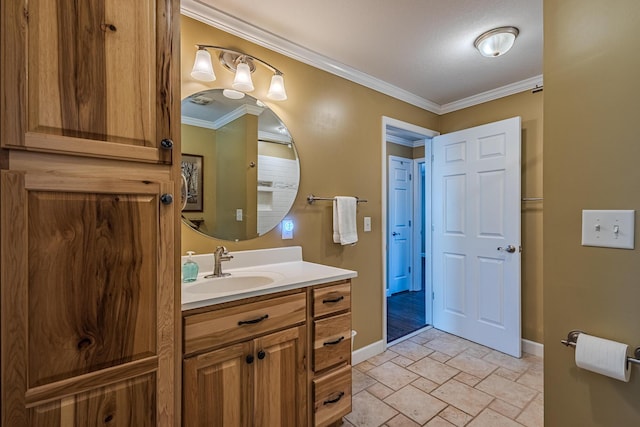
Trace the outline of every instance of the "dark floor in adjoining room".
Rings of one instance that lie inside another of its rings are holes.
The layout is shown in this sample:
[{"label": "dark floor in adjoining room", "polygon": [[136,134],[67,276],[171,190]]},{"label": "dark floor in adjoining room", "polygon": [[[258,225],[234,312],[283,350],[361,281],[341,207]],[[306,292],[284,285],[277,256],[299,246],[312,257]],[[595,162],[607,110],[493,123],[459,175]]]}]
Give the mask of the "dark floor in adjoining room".
[{"label": "dark floor in adjoining room", "polygon": [[387,298],[387,342],[392,342],[408,334],[426,326],[425,321],[425,292],[424,289],[420,291],[406,291],[397,293]]}]

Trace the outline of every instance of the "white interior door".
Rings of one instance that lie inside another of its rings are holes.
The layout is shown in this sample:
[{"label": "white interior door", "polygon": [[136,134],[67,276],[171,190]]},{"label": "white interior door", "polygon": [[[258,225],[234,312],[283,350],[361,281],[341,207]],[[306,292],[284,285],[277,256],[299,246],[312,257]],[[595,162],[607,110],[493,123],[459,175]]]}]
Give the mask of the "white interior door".
[{"label": "white interior door", "polygon": [[521,356],[520,220],[521,192],[521,166],[520,117],[509,119],[436,137],[433,140],[433,250],[433,321],[435,327],[517,357]]},{"label": "white interior door", "polygon": [[411,173],[413,166],[413,160],[394,156],[389,156],[389,215],[387,240],[389,244],[388,257],[388,285],[389,295],[410,289],[412,281],[411,269],[412,259],[412,238],[411,219],[413,214]]}]

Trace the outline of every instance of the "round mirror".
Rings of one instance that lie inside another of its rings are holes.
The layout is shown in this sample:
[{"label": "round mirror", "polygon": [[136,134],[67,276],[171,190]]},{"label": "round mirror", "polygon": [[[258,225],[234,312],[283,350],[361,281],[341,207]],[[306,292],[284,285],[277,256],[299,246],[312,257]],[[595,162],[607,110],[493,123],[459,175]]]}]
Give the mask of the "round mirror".
[{"label": "round mirror", "polygon": [[236,100],[243,93],[225,89],[212,89],[193,94],[182,101],[182,170],[186,183],[186,199],[182,213],[183,221],[194,230],[219,239],[237,241],[258,237],[273,229],[288,213],[297,195],[300,173],[298,157],[292,138],[286,126],[264,103],[248,95]]}]

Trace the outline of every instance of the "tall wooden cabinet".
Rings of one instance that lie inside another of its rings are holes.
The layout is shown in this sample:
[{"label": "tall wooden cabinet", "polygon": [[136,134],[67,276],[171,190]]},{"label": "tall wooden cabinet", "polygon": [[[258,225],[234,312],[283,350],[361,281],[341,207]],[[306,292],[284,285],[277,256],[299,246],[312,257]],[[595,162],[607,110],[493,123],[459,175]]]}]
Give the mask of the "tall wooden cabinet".
[{"label": "tall wooden cabinet", "polygon": [[84,0],[7,0],[0,4],[0,147],[0,240],[0,397],[2,426],[60,426],[64,425],[173,426],[179,418],[180,362],[175,353],[180,341],[178,256],[179,208],[174,201],[179,173],[179,2],[175,0]]}]

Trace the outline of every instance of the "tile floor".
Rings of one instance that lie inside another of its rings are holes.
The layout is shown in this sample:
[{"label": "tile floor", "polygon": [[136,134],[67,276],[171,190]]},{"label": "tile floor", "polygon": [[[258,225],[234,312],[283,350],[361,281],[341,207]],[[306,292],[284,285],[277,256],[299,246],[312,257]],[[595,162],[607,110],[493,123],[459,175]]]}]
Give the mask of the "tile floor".
[{"label": "tile floor", "polygon": [[524,353],[520,360],[436,329],[430,329],[389,348],[383,353],[356,365],[352,371],[353,379],[353,411],[344,418],[344,426],[389,427],[427,426],[432,427],[462,426],[477,427],[543,426],[543,363],[541,358]]}]

